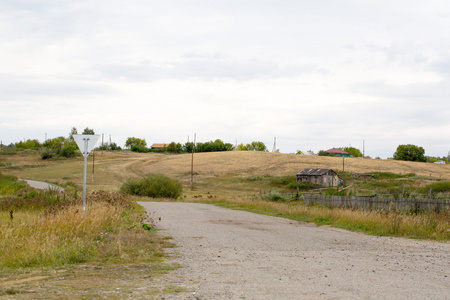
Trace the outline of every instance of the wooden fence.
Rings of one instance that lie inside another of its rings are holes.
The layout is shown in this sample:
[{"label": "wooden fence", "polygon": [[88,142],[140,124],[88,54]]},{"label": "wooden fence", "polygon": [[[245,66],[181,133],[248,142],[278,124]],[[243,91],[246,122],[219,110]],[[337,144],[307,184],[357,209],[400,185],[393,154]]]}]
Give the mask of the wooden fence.
[{"label": "wooden fence", "polygon": [[349,196],[338,196],[316,195],[308,195],[304,194],[303,197],[306,205],[312,205],[317,204],[329,207],[335,207],[352,209],[375,210],[391,210],[417,212],[422,211],[427,211],[446,212],[450,211],[450,199],[403,198],[393,199],[377,197]]}]

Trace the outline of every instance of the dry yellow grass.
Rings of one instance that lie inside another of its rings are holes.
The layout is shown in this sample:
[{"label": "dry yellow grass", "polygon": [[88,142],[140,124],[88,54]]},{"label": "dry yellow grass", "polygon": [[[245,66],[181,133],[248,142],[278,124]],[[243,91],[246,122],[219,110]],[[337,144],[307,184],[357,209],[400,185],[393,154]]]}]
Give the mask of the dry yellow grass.
[{"label": "dry yellow grass", "polygon": [[[195,181],[199,183],[218,177],[263,175],[267,174],[276,176],[285,175],[294,175],[304,168],[330,168],[338,171],[342,170],[342,158],[273,153],[237,151],[230,152],[200,153],[194,154],[194,165]],[[92,183],[92,156],[89,157],[88,174],[88,189],[117,190],[127,178],[140,177],[150,173],[161,173],[178,179],[186,186],[190,183],[191,154],[171,155],[149,153],[145,154],[128,152],[106,152],[102,155],[96,151],[95,158],[95,176],[94,183]],[[39,156],[27,153],[6,157],[10,165],[0,168],[2,172],[23,178],[49,181],[63,184],[72,181],[81,187],[83,174],[83,159],[80,157],[72,159],[42,161]],[[345,171],[359,173],[376,171],[381,172],[390,172],[399,174],[414,173],[423,176],[450,180],[450,165],[441,165],[426,163],[354,158],[345,158]]]},{"label": "dry yellow grass", "polygon": [[234,209],[242,209],[254,212],[283,217],[305,222],[311,222],[320,225],[327,225],[375,235],[384,235],[433,240],[446,241],[450,241],[450,225],[449,221],[450,215],[446,213],[437,214],[432,212],[415,215],[401,214],[396,212],[351,210],[336,208],[330,209],[325,207],[315,206],[307,206],[300,202],[275,202],[253,199],[239,199],[235,198],[213,199],[194,199],[189,200],[194,202],[199,201],[203,203],[213,203]]},{"label": "dry yellow grass", "polygon": [[[14,198],[6,199],[0,212],[0,268],[9,268],[43,266],[56,266],[87,261],[92,258],[103,260],[116,259],[122,261],[134,258],[141,258],[148,259],[152,257],[161,255],[163,245],[153,232],[146,231],[141,228],[143,213],[142,208],[133,203],[130,198],[118,193],[95,192],[88,195],[86,212],[83,212],[80,198],[62,200],[57,203],[53,203],[49,195],[44,193],[36,195],[36,198]],[[9,214],[10,209],[14,212],[12,220]],[[144,254],[140,253],[143,249],[149,249]],[[40,205],[34,204],[40,201]]]}]

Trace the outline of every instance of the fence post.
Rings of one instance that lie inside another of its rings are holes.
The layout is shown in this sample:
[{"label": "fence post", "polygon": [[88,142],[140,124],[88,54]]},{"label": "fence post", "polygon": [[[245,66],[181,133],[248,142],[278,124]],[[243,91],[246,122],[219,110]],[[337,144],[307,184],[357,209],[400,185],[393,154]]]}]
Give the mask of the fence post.
[{"label": "fence post", "polygon": [[403,201],[405,190],[405,185],[406,184],[402,183],[402,199]]},{"label": "fence post", "polygon": [[433,188],[430,188],[429,195],[430,199],[433,199]]}]

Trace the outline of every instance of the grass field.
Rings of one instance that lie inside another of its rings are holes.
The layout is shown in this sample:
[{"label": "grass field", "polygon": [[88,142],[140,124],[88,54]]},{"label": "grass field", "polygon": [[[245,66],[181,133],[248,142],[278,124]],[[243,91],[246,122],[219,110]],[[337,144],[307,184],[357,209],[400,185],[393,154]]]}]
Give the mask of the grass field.
[{"label": "grass field", "polygon": [[[89,157],[87,178],[89,221],[81,215],[80,197],[83,177],[83,158],[41,160],[37,152],[25,151],[1,156],[0,204],[4,207],[0,211],[0,271],[0,295],[12,295],[18,299],[26,299],[38,293],[46,298],[56,298],[60,295],[70,295],[74,298],[100,298],[106,295],[113,299],[121,299],[139,291],[156,298],[184,290],[165,282],[157,276],[177,267],[164,264],[160,259],[163,254],[162,249],[170,244],[153,232],[140,230],[142,213],[137,206],[130,210],[126,201],[117,201],[125,196],[116,193],[127,179],[159,173],[175,178],[183,184],[183,193],[179,201],[208,203],[301,221],[343,228],[368,234],[450,241],[450,214],[429,212],[417,215],[392,212],[364,212],[304,205],[301,201],[270,201],[261,198],[260,191],[291,191],[288,184],[295,182],[295,174],[304,168],[330,168],[340,173],[351,192],[358,193],[371,193],[376,189],[399,192],[403,183],[410,194],[422,192],[432,186],[441,193],[449,194],[450,165],[367,159],[322,157],[274,153],[248,152],[199,153],[194,155],[194,185],[190,186],[192,155],[143,154],[127,152],[97,152]],[[23,183],[15,181],[12,176],[55,183],[67,189],[72,200],[60,201],[62,196],[48,195],[25,189]],[[351,173],[371,173],[375,175],[373,179],[353,177]],[[14,209],[14,221],[9,216],[10,209]],[[59,202],[70,203],[61,206]]]},{"label": "grass field", "polygon": [[[283,210],[282,216],[320,224],[326,224],[375,234],[392,235],[443,240],[450,239],[449,215],[421,217],[403,216],[392,221],[393,216],[374,215],[370,225],[363,222],[367,217],[366,213],[360,213],[361,221],[356,221],[358,213],[352,213],[353,218],[338,218],[339,214],[348,215],[347,211],[339,213],[335,210],[303,207],[296,216],[289,213],[293,209],[283,202],[271,211],[267,211],[266,201],[261,201],[260,191],[294,192],[287,187],[289,182],[295,182],[295,174],[304,168],[331,168],[340,173],[346,184],[348,192],[355,194],[373,194],[377,189],[379,193],[400,193],[403,183],[407,194],[427,194],[427,188],[432,187],[437,191],[436,196],[448,196],[450,191],[450,165],[443,165],[413,162],[354,158],[342,158],[259,152],[232,151],[234,152],[200,153],[194,154],[194,185],[190,188],[191,154],[173,155],[149,153],[145,154],[126,152],[95,152],[95,175],[92,183],[92,175],[94,155],[89,157],[87,190],[118,191],[121,185],[129,178],[137,178],[153,173],[160,173],[178,179],[183,185],[183,194],[180,200],[222,203],[226,202],[235,207],[236,203],[249,209],[257,204],[271,215]],[[71,159],[57,159],[42,161],[38,155],[32,152],[23,152],[15,155],[6,156],[0,170],[6,174],[11,174],[24,179],[41,180],[59,184],[70,189],[82,189],[83,158],[79,157]],[[371,173],[375,175],[372,179],[353,177],[351,173]],[[433,225],[434,220],[441,220],[438,224]],[[395,222],[402,222],[401,227],[397,226]]]},{"label": "grass field", "polygon": [[[304,168],[330,168],[336,171],[343,171],[343,158],[257,152],[233,151],[232,152],[198,153],[194,155],[194,169],[196,186],[200,188],[206,183],[215,185],[213,179],[221,179],[267,175],[274,176],[293,176]],[[147,154],[124,152],[95,152],[95,162],[93,167],[93,154],[88,157],[88,188],[117,191],[126,179],[140,177],[150,173],[161,173],[178,179],[187,187],[190,181],[191,163],[191,154],[174,155],[156,154],[151,153]],[[63,185],[72,182],[79,186],[82,185],[83,173],[83,157],[68,159],[42,161],[35,152],[24,152],[15,155],[3,156],[3,163],[0,169],[3,173],[14,175],[23,179],[30,179],[47,181]],[[426,163],[354,158],[346,158],[344,164],[345,172],[365,173],[370,172],[389,172],[397,174],[405,174],[412,173],[422,177],[423,182],[438,180],[450,180],[450,165],[441,165]],[[94,167],[94,181],[92,184],[92,173]]]}]

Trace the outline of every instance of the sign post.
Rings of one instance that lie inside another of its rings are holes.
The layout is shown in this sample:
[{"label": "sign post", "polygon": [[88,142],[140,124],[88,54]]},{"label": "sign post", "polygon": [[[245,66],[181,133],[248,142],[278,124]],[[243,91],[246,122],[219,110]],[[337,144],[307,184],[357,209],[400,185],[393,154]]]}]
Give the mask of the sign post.
[{"label": "sign post", "polygon": [[73,137],[77,145],[81,151],[84,157],[84,166],[83,187],[83,213],[85,212],[86,202],[86,184],[87,162],[87,158],[89,154],[94,147],[100,136],[101,135],[73,135]]}]

